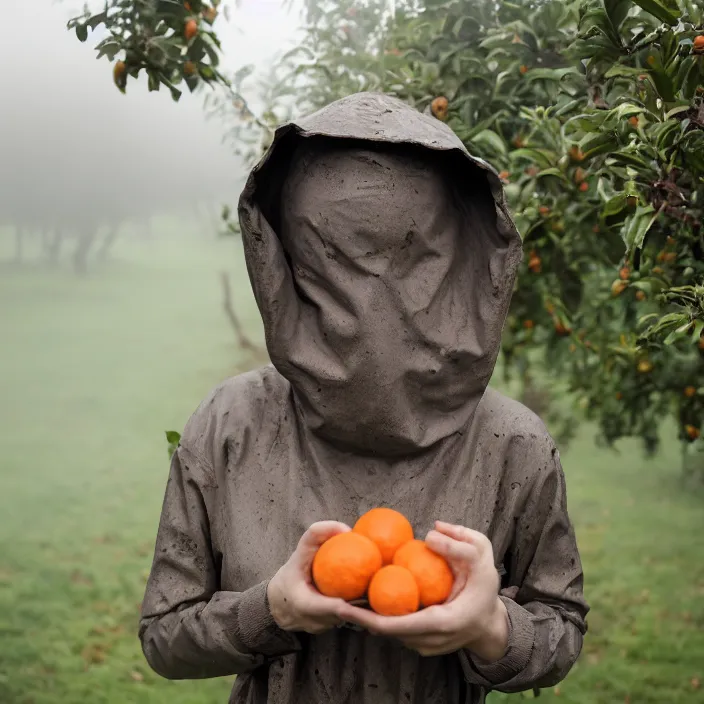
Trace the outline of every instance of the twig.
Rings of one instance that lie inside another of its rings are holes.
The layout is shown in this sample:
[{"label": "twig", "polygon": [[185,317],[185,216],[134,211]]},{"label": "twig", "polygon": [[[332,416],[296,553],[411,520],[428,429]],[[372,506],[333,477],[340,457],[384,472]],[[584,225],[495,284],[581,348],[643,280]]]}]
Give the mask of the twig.
[{"label": "twig", "polygon": [[237,338],[240,347],[254,352],[262,352],[261,348],[251,342],[244,332],[243,328],[235,312],[232,299],[229,277],[226,272],[221,272],[221,280],[223,292],[223,307]]}]

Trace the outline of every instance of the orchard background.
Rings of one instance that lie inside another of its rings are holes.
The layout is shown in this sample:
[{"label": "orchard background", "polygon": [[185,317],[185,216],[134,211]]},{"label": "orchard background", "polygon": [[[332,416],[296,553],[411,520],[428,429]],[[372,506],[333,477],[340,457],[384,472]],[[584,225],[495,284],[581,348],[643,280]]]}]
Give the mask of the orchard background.
[{"label": "orchard background", "polygon": [[[219,4],[163,0],[94,0],[95,11],[76,17],[70,0],[35,0],[6,6],[4,48],[12,60],[0,75],[0,92],[11,109],[0,112],[0,326],[3,352],[0,373],[0,696],[1,704],[216,704],[227,700],[233,679],[169,682],[149,670],[136,639],[137,624],[168,472],[164,428],[180,429],[208,391],[224,378],[264,363],[262,328],[231,215],[245,174],[242,164],[258,158],[279,122],[357,90],[386,90],[449,124],[473,152],[491,162],[502,175],[525,242],[525,257],[494,383],[542,413],[560,443],[589,602],[589,629],[581,657],[564,683],[541,691],[542,701],[576,704],[699,704],[704,698],[704,607],[702,414],[702,76],[704,23],[700,2],[409,2],[385,0],[224,0]],[[260,48],[294,40],[296,46],[268,69]],[[534,696],[490,694],[489,704]]]},{"label": "orchard background", "polygon": [[[218,71],[218,3],[121,0],[104,12],[77,20],[70,25],[84,41],[89,27],[105,24],[112,34],[97,47],[100,54],[114,60],[115,82],[121,90],[141,71],[148,73],[150,90],[165,85],[177,100],[180,82],[192,91],[205,83],[219,87],[208,99],[210,109],[231,114],[233,146],[252,160],[269,144],[274,127],[285,119],[359,90],[379,90],[395,95],[447,123],[473,153],[500,171],[526,250],[502,347],[502,369],[507,380],[518,378],[524,400],[549,419],[559,440],[569,442],[581,415],[598,422],[597,440],[610,445],[625,436],[638,436],[649,455],[657,451],[662,417],[674,416],[688,472],[702,472],[697,455],[704,413],[704,258],[704,7],[690,0],[444,0],[307,1],[305,29],[301,45],[284,56],[264,94],[268,107],[258,115],[250,108],[246,89],[247,67],[229,79]],[[574,408],[550,401],[556,382],[570,394]]]}]

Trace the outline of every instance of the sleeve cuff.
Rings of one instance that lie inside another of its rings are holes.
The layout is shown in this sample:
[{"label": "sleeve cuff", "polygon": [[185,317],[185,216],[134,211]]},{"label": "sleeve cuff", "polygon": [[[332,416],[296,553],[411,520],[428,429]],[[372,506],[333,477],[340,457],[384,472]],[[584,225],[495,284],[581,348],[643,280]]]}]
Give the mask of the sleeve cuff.
[{"label": "sleeve cuff", "polygon": [[241,594],[237,607],[234,622],[235,637],[250,651],[270,657],[284,654],[300,650],[300,645],[296,634],[282,630],[274,620],[269,607],[267,594],[268,580],[247,590]]},{"label": "sleeve cuff", "polygon": [[500,596],[506,607],[509,619],[509,633],[508,646],[505,654],[500,660],[490,663],[483,662],[469,651],[463,651],[467,658],[462,658],[463,662],[492,685],[499,685],[510,680],[526,667],[530,659],[534,644],[535,633],[532,615],[515,601],[504,596]]}]

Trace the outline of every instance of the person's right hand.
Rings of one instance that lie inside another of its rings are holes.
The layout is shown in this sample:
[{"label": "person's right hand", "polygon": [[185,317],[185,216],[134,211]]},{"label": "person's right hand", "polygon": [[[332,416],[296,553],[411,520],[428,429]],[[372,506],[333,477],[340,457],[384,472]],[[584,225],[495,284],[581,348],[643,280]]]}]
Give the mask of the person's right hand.
[{"label": "person's right hand", "polygon": [[313,584],[311,568],[314,556],[321,545],[332,536],[352,530],[348,525],[333,521],[323,521],[312,524],[301,538],[296,549],[285,565],[282,566],[268,584],[267,593],[271,614],[278,626],[287,631],[302,631],[312,634],[319,634],[342,624],[336,613],[344,603],[342,599],[327,597],[319,593]]}]

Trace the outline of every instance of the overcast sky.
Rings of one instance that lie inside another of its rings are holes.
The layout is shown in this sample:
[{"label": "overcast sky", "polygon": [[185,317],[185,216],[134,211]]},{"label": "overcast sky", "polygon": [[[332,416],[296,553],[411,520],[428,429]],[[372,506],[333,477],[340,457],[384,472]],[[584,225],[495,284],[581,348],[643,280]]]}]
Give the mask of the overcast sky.
[{"label": "overcast sky", "polygon": [[[235,201],[242,176],[242,166],[221,141],[224,126],[205,118],[201,97],[185,93],[178,104],[173,103],[167,90],[149,94],[144,85],[129,84],[127,95],[121,95],[112,83],[112,66],[106,59],[96,60],[93,47],[101,37],[94,32],[83,45],[66,28],[66,20],[81,10],[82,3],[75,0],[19,0],[15,2],[1,1],[5,31],[1,50],[3,68],[0,77],[0,226],[24,213],[50,218],[57,207],[73,213],[81,202],[83,210],[112,207],[120,198],[125,203],[117,208],[163,208],[170,201],[182,199],[188,194],[217,201]],[[246,63],[264,64],[294,41],[298,15],[283,11],[281,0],[242,0],[239,8],[232,11],[230,23],[221,18],[216,26],[224,44],[223,66],[233,70]]]}]

